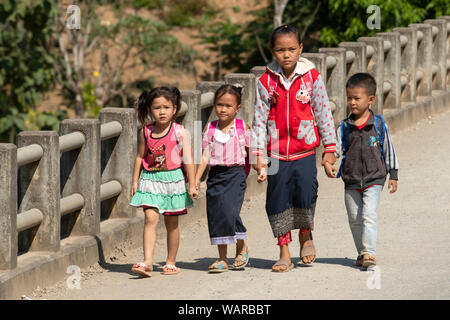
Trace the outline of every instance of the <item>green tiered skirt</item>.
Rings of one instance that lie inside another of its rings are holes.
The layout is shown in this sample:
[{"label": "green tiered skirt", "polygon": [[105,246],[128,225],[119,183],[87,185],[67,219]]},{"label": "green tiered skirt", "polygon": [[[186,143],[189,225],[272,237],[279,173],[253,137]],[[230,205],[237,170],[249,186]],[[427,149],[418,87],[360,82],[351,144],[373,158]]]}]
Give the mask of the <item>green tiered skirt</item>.
[{"label": "green tiered skirt", "polygon": [[158,209],[159,213],[163,215],[181,215],[187,213],[187,208],[193,207],[193,202],[186,189],[185,179],[181,168],[168,171],[147,171],[143,168],[140,178],[137,191],[133,196],[131,200],[130,205],[138,207],[149,208],[154,208]]}]

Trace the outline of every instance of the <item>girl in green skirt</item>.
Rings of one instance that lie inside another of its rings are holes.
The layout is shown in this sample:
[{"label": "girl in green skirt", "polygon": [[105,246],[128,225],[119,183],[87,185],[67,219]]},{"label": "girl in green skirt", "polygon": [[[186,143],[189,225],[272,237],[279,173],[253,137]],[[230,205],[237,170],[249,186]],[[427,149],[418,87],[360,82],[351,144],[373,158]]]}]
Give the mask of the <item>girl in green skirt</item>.
[{"label": "girl in green skirt", "polygon": [[[176,265],[176,257],[179,245],[179,239],[178,216],[187,213],[187,208],[192,207],[193,203],[191,197],[196,198],[198,193],[195,187],[195,172],[189,136],[184,127],[174,121],[177,113],[181,106],[181,94],[177,88],[158,87],[142,93],[137,101],[138,117],[144,128],[139,132],[139,145],[134,168],[131,205],[143,208],[145,215],[145,222],[143,236],[144,261],[133,265],[131,271],[142,276],[150,277],[153,270],[152,262],[154,249],[156,241],[156,232],[159,215],[163,215],[167,233],[167,242],[168,252],[166,263],[163,268],[163,275],[178,274],[179,269]],[[189,193],[186,188],[185,173],[189,182]],[[182,165],[184,169],[185,175],[182,171]],[[148,123],[149,117],[152,121]]]}]

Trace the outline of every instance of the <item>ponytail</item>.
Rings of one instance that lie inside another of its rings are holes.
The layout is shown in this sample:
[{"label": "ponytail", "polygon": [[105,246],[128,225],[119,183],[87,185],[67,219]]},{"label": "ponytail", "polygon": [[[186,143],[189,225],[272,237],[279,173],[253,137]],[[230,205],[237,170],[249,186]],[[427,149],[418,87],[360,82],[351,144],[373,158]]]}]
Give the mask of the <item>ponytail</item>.
[{"label": "ponytail", "polygon": [[153,99],[150,99],[150,92],[145,90],[141,93],[141,94],[136,102],[136,106],[138,113],[138,119],[139,121],[144,127],[146,123],[147,123],[149,115],[149,110]]},{"label": "ponytail", "polygon": [[174,116],[174,120],[175,120],[178,114],[181,109],[181,94],[180,90],[177,87],[173,87],[170,89],[173,95],[172,103],[176,109],[176,112]]}]

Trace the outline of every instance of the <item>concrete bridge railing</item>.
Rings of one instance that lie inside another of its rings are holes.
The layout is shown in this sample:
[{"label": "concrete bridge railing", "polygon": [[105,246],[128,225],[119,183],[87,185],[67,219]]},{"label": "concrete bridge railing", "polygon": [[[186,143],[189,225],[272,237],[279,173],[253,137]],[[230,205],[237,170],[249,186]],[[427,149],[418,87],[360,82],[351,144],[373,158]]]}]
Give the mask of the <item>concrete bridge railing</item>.
[{"label": "concrete bridge railing", "polygon": [[[68,265],[87,265],[95,263],[119,243],[142,234],[137,231],[142,223],[133,207],[129,206],[132,174],[137,147],[137,117],[134,109],[122,108],[104,108],[97,119],[80,119],[66,120],[61,123],[59,135],[56,131],[22,132],[17,136],[17,144],[0,144],[0,298],[16,298],[22,293],[31,291],[38,285],[50,284],[64,277]],[[354,42],[343,42],[336,48],[320,48],[318,53],[302,53],[304,57],[314,62],[326,84],[336,124],[347,116],[345,85],[347,78],[357,72],[368,72],[375,77],[378,87],[374,112],[384,115],[393,132],[430,114],[447,109],[450,104],[450,92],[447,87],[450,82],[450,15],[439,18],[378,34],[374,37],[363,37]],[[182,90],[182,107],[179,121],[191,132],[193,141],[198,138],[206,123],[216,118],[212,105],[214,92],[223,83],[243,85],[242,107],[238,116],[251,124],[257,79],[265,71],[265,67],[254,67],[249,74],[227,74],[222,82],[199,82],[195,90]],[[192,213],[204,214],[204,199],[198,202]],[[249,179],[249,192],[260,192],[253,179]],[[196,148],[194,158],[198,161],[201,151]]]}]

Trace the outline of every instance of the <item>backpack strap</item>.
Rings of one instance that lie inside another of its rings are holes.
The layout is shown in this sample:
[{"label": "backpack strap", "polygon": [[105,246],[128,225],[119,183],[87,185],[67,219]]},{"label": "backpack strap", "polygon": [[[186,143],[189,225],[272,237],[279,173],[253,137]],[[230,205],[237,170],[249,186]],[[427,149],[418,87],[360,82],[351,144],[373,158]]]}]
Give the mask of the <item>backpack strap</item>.
[{"label": "backpack strap", "polygon": [[349,136],[350,126],[343,120],[342,119],[340,128],[341,130],[341,136],[342,156],[342,160],[336,177],[339,178],[341,177],[341,172],[346,158],[346,154],[348,150],[349,144]]},{"label": "backpack strap", "polygon": [[173,122],[174,130],[174,134],[176,141],[177,145],[181,146],[183,139],[183,126],[175,122]]},{"label": "backpack strap", "polygon": [[239,142],[241,149],[242,154],[246,154],[245,161],[244,169],[246,174],[246,176],[248,176],[250,172],[250,166],[249,155],[250,154],[246,153],[245,146],[245,124],[244,120],[240,119],[236,119],[235,121],[236,125],[236,131],[238,136]]},{"label": "backpack strap", "polygon": [[208,127],[208,135],[210,143],[212,143],[214,138],[216,127],[217,129],[218,120],[217,120],[210,122],[210,123]]},{"label": "backpack strap", "polygon": [[144,136],[145,144],[144,158],[147,157],[149,149],[148,144],[148,139],[151,133],[151,130],[153,126],[152,124],[148,124],[143,126],[143,132]]},{"label": "backpack strap", "polygon": [[270,98],[269,105],[270,109],[272,108],[273,100],[273,96],[276,92],[278,87],[279,79],[279,77],[271,73],[273,72],[268,72],[267,82],[269,97]]},{"label": "backpack strap", "polygon": [[384,151],[383,149],[385,137],[385,132],[386,126],[385,128],[385,123],[384,119],[382,115],[375,115],[374,124],[376,130],[379,143],[380,147],[381,155],[384,162]]}]

